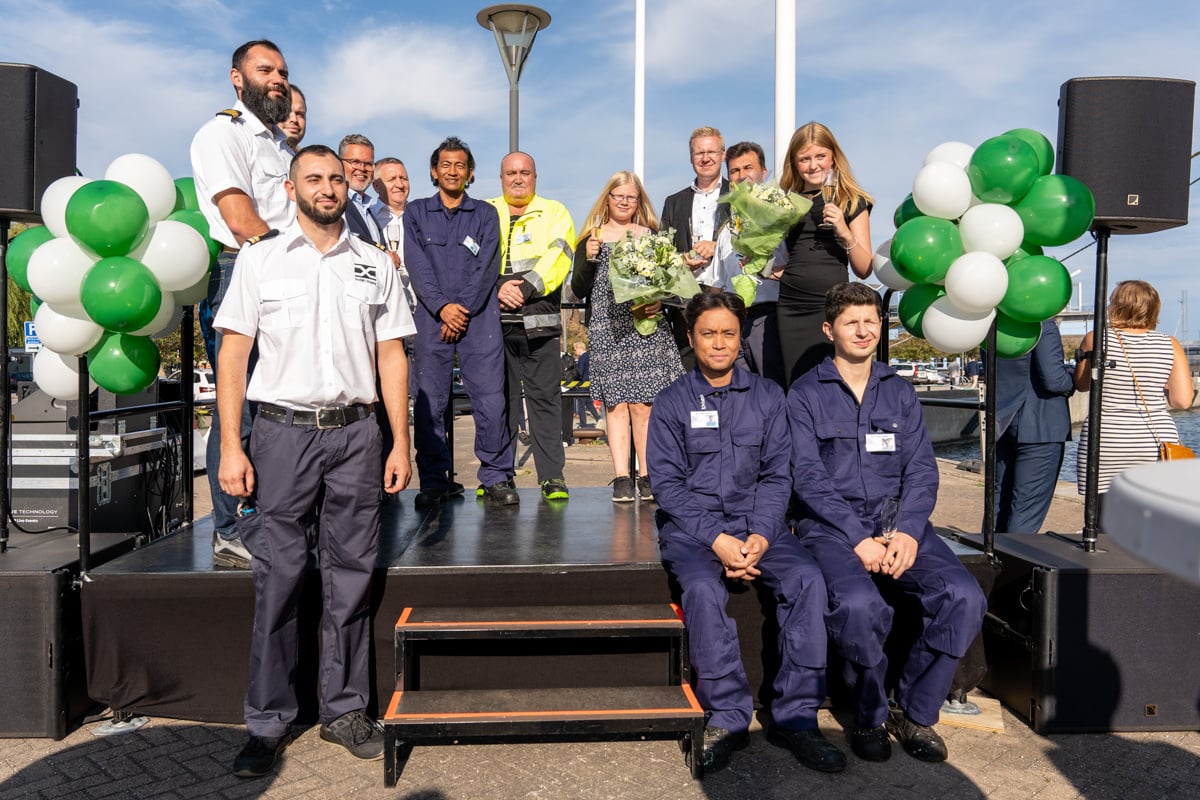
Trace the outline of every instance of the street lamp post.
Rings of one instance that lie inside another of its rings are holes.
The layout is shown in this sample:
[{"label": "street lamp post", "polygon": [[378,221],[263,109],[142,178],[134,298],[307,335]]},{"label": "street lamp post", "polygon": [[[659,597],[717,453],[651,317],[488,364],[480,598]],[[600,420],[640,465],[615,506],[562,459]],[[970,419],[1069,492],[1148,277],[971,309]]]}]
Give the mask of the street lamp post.
[{"label": "street lamp post", "polygon": [[488,7],[477,13],[477,20],[481,26],[493,32],[509,79],[509,152],[518,150],[519,91],[518,87],[523,67],[538,31],[548,27],[551,15],[539,8],[522,4],[502,4]]}]

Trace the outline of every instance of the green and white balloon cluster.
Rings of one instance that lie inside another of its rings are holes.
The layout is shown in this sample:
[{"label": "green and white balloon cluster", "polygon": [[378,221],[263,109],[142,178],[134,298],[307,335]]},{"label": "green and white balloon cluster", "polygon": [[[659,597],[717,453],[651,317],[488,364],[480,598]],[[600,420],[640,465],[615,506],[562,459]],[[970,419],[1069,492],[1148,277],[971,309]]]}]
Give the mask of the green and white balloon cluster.
[{"label": "green and white balloon cluster", "polygon": [[91,388],[99,386],[119,395],[143,391],[156,379],[161,362],[154,340],[177,329],[185,308],[205,298],[209,271],[220,248],[209,236],[209,227],[197,205],[192,178],[173,180],[164,165],[143,154],[126,154],[111,162],[100,181],[75,175],[57,180],[43,193],[41,210],[44,227],[29,228],[13,239],[5,261],[14,282],[34,295],[34,323],[43,348],[34,359],[33,377],[40,389],[56,399],[74,399],[78,393],[77,356],[87,353]]},{"label": "green and white balloon cluster", "polygon": [[994,319],[997,330],[997,355],[1013,359],[1031,350],[1040,338],[1041,322],[1063,310],[1071,296],[1071,276],[1060,262],[1043,254],[1042,247],[1068,244],[1088,230],[1095,214],[1095,201],[1089,189],[1074,177],[1052,174],[1054,150],[1044,135],[1029,129],[1017,129],[984,141],[977,149],[958,141],[939,145],[928,154],[909,195],[895,213],[896,234],[877,249],[872,266],[879,280],[893,290],[902,291],[898,314],[906,330],[947,354],[971,350],[985,339]]}]

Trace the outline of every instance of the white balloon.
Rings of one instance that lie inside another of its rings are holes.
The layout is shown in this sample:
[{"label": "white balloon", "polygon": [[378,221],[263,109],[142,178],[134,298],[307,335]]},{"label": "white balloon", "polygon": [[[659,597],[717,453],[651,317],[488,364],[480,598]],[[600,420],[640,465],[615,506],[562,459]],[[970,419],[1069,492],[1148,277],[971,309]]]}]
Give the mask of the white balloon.
[{"label": "white balloon", "polygon": [[956,141],[951,141],[939,145],[930,151],[925,158],[924,165],[928,165],[932,163],[943,162],[952,164],[963,170],[967,167],[974,152],[974,148],[968,144]]},{"label": "white balloon", "polygon": [[82,311],[80,292],[83,277],[98,259],[86,252],[69,237],[60,237],[45,242],[34,251],[29,260],[27,277],[32,293],[42,301],[51,305],[60,313],[78,316],[67,311],[76,308]]},{"label": "white balloon", "polygon": [[65,218],[66,207],[70,198],[78,188],[93,180],[82,176],[66,176],[55,181],[49,185],[43,193],[40,209],[43,223],[56,237],[68,237]]},{"label": "white balloon", "polygon": [[921,168],[914,180],[912,194],[914,203],[921,212],[928,216],[951,220],[957,219],[969,208],[972,196],[970,181],[964,170],[948,162],[935,162]]},{"label": "white balloon", "polygon": [[892,240],[888,239],[876,249],[872,262],[872,269],[877,279],[886,286],[895,291],[902,291],[912,286],[912,282],[903,277],[896,269],[890,258],[890,249]]},{"label": "white balloon", "polygon": [[948,296],[939,298],[932,303],[926,311],[921,321],[921,327],[927,342],[942,353],[958,353],[973,349],[986,338],[989,328],[996,314],[995,309],[985,313],[968,312],[956,307]]},{"label": "white balloon", "polygon": [[[33,359],[33,378],[38,387],[52,398],[60,400],[78,400],[79,386],[78,360],[75,356],[63,355],[47,348],[41,348]],[[88,377],[89,392],[96,390],[96,383]]]},{"label": "white balloon", "polygon": [[1003,261],[990,253],[978,251],[966,253],[955,260],[949,268],[944,283],[948,297],[958,309],[971,313],[985,313],[993,309],[1003,298],[1008,286],[1008,273]]},{"label": "white balloon", "polygon": [[172,333],[179,328],[183,318],[185,306],[174,304],[173,306],[174,310],[172,315],[160,329],[150,334],[151,338],[156,339],[162,338]]},{"label": "white balloon", "polygon": [[982,203],[971,208],[964,214],[959,222],[959,230],[965,252],[981,251],[989,253],[1002,260],[1012,255],[1020,245],[1024,237],[1023,223],[1018,213],[1007,205],[994,203]]},{"label": "white balloon", "polygon": [[186,289],[192,286],[207,273],[210,257],[208,249],[202,236],[190,226],[174,220],[163,220],[154,224],[141,243],[130,253],[130,257],[141,261],[154,275],[163,290],[174,291]]},{"label": "white balloon", "polygon": [[103,328],[90,320],[79,319],[61,314],[44,302],[36,312],[34,320],[36,331],[44,347],[64,355],[78,355],[86,352],[98,343],[104,332]]},{"label": "white balloon", "polygon": [[176,188],[169,172],[160,162],[146,155],[134,153],[123,155],[111,162],[104,174],[105,179],[120,182],[133,189],[144,201],[149,212],[149,220],[151,224],[163,219],[171,213],[176,201]]},{"label": "white balloon", "polygon": [[201,279],[191,286],[185,289],[174,292],[174,301],[181,306],[188,306],[195,305],[206,299],[208,290],[209,280],[209,275],[207,272]]},{"label": "white balloon", "polygon": [[163,290],[159,310],[153,319],[144,326],[132,332],[128,335],[141,336],[152,336],[158,333],[169,321],[175,313],[176,304],[172,292]]}]

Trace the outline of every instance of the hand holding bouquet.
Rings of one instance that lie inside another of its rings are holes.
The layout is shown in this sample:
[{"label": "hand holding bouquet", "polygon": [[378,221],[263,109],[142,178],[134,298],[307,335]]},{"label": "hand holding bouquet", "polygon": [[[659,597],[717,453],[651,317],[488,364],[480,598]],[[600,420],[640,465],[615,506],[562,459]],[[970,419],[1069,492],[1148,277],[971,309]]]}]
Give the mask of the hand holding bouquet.
[{"label": "hand holding bouquet", "polygon": [[787,233],[811,209],[812,201],[800,195],[783,191],[775,180],[760,184],[738,183],[720,201],[729,203],[731,211],[729,222],[734,250],[750,259],[743,265],[743,274],[733,277],[733,283],[736,291],[750,306],[757,292],[754,277],[760,274]]},{"label": "hand holding bouquet", "polygon": [[[699,285],[674,246],[674,231],[670,229],[663,232],[649,232],[635,236],[630,232],[613,244],[609,275],[616,302],[632,302],[636,305],[645,305],[673,297],[689,299],[701,290]],[[635,314],[635,327],[642,336],[649,336],[657,329],[657,317],[639,318]]]}]

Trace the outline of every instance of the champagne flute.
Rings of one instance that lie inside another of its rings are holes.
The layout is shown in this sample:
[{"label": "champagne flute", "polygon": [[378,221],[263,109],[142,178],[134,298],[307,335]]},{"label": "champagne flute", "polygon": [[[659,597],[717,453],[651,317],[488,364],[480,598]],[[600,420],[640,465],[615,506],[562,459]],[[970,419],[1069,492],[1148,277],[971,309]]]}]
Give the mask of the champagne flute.
[{"label": "champagne flute", "polygon": [[889,496],[882,500],[879,515],[880,531],[878,535],[885,542],[889,542],[893,539],[898,528],[898,519],[900,511],[900,497]]},{"label": "champagne flute", "polygon": [[[821,189],[821,196],[824,204],[829,205],[834,203],[838,187],[838,174],[836,168],[829,168],[824,174]],[[823,221],[817,226],[823,230],[832,230],[835,226],[831,223]]]}]

